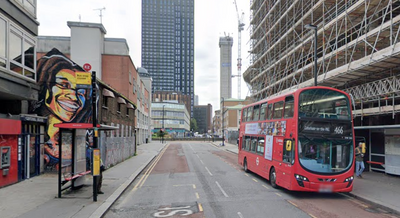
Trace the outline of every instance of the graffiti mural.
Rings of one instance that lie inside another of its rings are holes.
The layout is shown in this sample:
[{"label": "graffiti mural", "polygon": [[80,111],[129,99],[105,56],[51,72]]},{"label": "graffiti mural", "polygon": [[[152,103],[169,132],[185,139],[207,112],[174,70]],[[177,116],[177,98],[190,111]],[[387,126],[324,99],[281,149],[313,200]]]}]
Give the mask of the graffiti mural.
[{"label": "graffiti mural", "polygon": [[[54,127],[55,124],[64,123],[89,123],[91,118],[92,111],[91,106],[91,88],[83,88],[77,87],[77,74],[85,71],[84,69],[69,59],[56,49],[53,49],[40,59],[37,64],[38,84],[40,88],[38,101],[32,105],[31,112],[39,115],[48,117],[48,125],[46,126],[45,151],[45,162],[48,169],[57,165],[59,157],[59,148],[58,144],[59,134],[59,128]],[[63,148],[63,152],[62,157],[64,161],[71,161],[71,152]]]}]

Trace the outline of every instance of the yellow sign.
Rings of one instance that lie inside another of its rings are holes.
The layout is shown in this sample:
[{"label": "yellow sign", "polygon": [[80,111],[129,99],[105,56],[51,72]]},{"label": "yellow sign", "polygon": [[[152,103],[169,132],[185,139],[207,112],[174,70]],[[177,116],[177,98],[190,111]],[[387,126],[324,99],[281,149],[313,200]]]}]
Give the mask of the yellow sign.
[{"label": "yellow sign", "polygon": [[93,157],[92,155],[93,159],[92,158],[93,162],[92,168],[93,176],[99,176],[100,174],[100,163],[101,165],[100,156],[100,149],[93,149]]},{"label": "yellow sign", "polygon": [[76,75],[76,83],[80,85],[91,85],[91,74],[87,72],[77,72]]},{"label": "yellow sign", "polygon": [[286,143],[286,151],[291,151],[292,147],[291,149],[292,145],[292,141],[291,140],[287,140]]},{"label": "yellow sign", "polygon": [[366,143],[363,143],[361,144],[362,148],[362,153],[365,154],[366,152]]}]

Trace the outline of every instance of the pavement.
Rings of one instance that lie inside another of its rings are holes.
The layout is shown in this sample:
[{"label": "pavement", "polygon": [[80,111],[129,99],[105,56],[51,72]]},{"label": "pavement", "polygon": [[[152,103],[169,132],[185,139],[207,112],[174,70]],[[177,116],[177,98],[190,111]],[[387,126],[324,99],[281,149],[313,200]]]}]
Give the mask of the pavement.
[{"label": "pavement", "polygon": [[[154,141],[150,143],[138,146],[137,156],[132,157],[117,165],[106,170],[103,174],[103,184],[102,191],[106,194],[98,195],[97,202],[93,202],[92,185],[92,177],[87,174],[85,185],[79,190],[63,192],[62,198],[57,198],[57,174],[43,174],[7,187],[0,188],[0,218],[23,217],[31,218],[42,217],[65,217],[72,218],[102,217],[112,205],[142,171],[159,153],[166,144]],[[400,214],[400,177],[387,175],[382,173],[370,172],[363,172],[363,179],[355,178],[353,191],[349,195],[385,209],[396,214]],[[237,145],[225,143],[225,146],[219,146],[220,142],[208,142],[221,149],[238,154],[238,149]]]}]

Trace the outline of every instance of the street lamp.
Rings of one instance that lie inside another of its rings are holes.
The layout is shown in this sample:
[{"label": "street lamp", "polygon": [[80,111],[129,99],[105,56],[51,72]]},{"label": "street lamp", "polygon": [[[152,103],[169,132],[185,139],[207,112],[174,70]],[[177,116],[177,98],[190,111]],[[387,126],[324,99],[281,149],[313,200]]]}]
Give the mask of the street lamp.
[{"label": "street lamp", "polygon": [[226,145],[224,143],[224,97],[220,97],[222,98],[222,108],[221,112],[222,118],[222,140],[223,138],[222,142],[222,146]]},{"label": "street lamp", "polygon": [[314,85],[317,86],[317,26],[309,24],[308,24],[304,26],[307,29],[313,29],[315,33],[314,40]]},{"label": "street lamp", "polygon": [[162,145],[164,142],[164,132],[165,130],[164,127],[165,129],[164,125],[165,119],[164,118],[165,110],[164,112],[165,105],[163,105],[163,118],[162,122],[163,120],[162,125]]}]

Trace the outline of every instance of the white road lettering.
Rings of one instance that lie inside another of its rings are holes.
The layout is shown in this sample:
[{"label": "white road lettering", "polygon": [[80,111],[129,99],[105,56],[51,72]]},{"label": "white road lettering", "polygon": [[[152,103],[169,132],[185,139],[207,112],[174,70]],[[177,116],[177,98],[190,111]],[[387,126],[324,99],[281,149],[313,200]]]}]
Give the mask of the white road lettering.
[{"label": "white road lettering", "polygon": [[[193,214],[193,211],[186,208],[190,208],[190,206],[186,206],[184,207],[173,207],[169,208],[169,207],[164,208],[160,208],[161,211],[154,213],[153,216],[158,217],[168,217],[173,216],[177,214],[178,214],[181,216],[185,216]],[[169,211],[170,209],[170,212],[168,213],[165,211]]]}]

